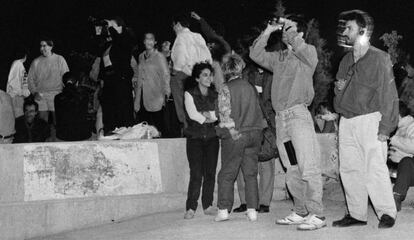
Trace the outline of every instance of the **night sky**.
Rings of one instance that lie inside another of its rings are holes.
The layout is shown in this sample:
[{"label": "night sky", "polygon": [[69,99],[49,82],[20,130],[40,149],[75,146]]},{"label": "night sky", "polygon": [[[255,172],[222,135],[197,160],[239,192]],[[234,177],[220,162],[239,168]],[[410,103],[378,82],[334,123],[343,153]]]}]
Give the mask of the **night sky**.
[{"label": "night sky", "polygon": [[[68,0],[2,0],[0,28],[2,39],[0,59],[0,88],[4,89],[8,71],[12,60],[13,50],[17,45],[23,44],[30,50],[29,55],[30,60],[38,55],[38,37],[46,35],[55,39],[55,51],[64,55],[71,50],[83,51],[88,49],[87,39],[92,35],[91,27],[87,20],[89,16],[104,18],[117,15],[121,16],[140,39],[144,32],[151,31],[155,33],[159,41],[166,40],[174,41],[174,35],[171,28],[171,16],[181,12],[189,12],[194,10],[211,22],[220,22],[224,27],[226,32],[225,37],[231,43],[244,32],[268,18],[274,10],[275,0],[165,0]],[[414,41],[414,0],[348,0],[344,1],[332,0],[285,0],[284,4],[287,9],[287,13],[303,13],[307,19],[316,18],[320,23],[321,35],[328,40],[328,47],[335,50],[336,17],[342,11],[357,8],[369,12],[375,20],[375,28],[372,41],[375,46],[382,48],[382,43],[377,38],[385,32],[396,30],[405,37],[402,46],[413,53],[414,47],[409,45]]]}]

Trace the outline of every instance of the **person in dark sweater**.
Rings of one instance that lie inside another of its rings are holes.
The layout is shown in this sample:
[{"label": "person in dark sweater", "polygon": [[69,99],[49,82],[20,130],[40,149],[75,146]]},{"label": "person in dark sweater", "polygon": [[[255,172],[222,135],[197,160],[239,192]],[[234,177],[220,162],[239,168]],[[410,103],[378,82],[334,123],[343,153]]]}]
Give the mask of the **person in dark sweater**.
[{"label": "person in dark sweater", "polygon": [[217,104],[217,93],[211,88],[213,69],[210,63],[199,63],[194,65],[192,73],[192,79],[189,81],[194,81],[194,85],[184,92],[184,102],[188,126],[185,128],[184,133],[187,138],[186,147],[190,170],[190,179],[186,204],[186,211],[184,219],[192,219],[197,208],[197,203],[200,193],[201,185],[203,190],[202,195],[202,206],[206,215],[216,215],[217,209],[212,206],[219,147],[219,141],[215,131],[215,127],[217,119],[215,112]]},{"label": "person in dark sweater", "polygon": [[229,212],[231,211],[234,199],[234,183],[241,167],[245,181],[246,200],[247,208],[247,216],[250,221],[257,221],[258,195],[258,184],[257,180],[258,168],[258,153],[261,147],[262,131],[265,125],[257,94],[252,84],[242,77],[242,71],[245,66],[244,62],[240,56],[234,54],[230,56],[227,61],[223,64],[223,70],[225,78],[225,83],[220,91],[218,101],[220,124],[220,135],[222,139],[221,143],[222,153],[221,151],[222,166],[218,176],[218,213],[214,221],[223,221],[229,219]]},{"label": "person in dark sweater", "polygon": [[88,111],[88,97],[85,92],[79,90],[77,87],[78,82],[76,77],[70,72],[68,72],[63,75],[63,80],[64,87],[62,93],[59,94],[54,98],[56,119],[56,135],[57,139],[65,141],[80,141],[89,139],[91,136],[91,128],[87,119]]},{"label": "person in dark sweater", "polygon": [[132,66],[137,61],[132,57],[132,53],[134,38],[132,32],[126,26],[125,22],[121,18],[117,17],[114,19],[108,21],[109,32],[112,40],[108,45],[102,56],[101,67],[101,75],[104,82],[102,93],[100,101],[102,107],[104,130],[104,134],[110,134],[117,127],[128,127],[134,124],[134,112],[132,89],[133,91],[132,80],[134,76],[134,72]]},{"label": "person in dark sweater", "polygon": [[14,138],[13,143],[22,143],[41,142],[45,142],[48,137],[50,137],[50,128],[47,122],[40,118],[38,114],[39,110],[39,106],[30,95],[29,97],[25,99],[23,107],[24,111],[24,115],[16,119],[15,127],[16,131]]}]

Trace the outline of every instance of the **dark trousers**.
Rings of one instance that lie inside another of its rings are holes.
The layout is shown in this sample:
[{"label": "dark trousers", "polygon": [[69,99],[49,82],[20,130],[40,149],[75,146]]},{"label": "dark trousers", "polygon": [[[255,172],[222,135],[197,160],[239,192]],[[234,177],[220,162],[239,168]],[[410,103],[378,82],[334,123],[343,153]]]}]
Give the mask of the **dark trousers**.
[{"label": "dark trousers", "polygon": [[164,110],[162,109],[158,111],[152,112],[146,110],[143,103],[143,97],[142,99],[143,94],[141,94],[140,109],[136,116],[136,122],[139,123],[146,121],[149,125],[152,125],[156,127],[159,132],[161,132],[161,137],[163,137],[165,132],[164,121],[164,116],[163,114]]},{"label": "dark trousers", "polygon": [[125,79],[121,78],[119,82],[116,81],[118,77],[114,77],[104,82],[103,92],[100,101],[102,108],[102,118],[104,126],[104,132],[108,133],[112,131],[117,127],[127,127],[132,126],[134,122],[133,101],[132,91],[132,87],[130,82],[125,83]]},{"label": "dark trousers", "polygon": [[176,111],[178,119],[186,128],[186,120],[184,106],[184,88],[186,79],[190,76],[186,75],[184,72],[178,71],[175,75],[171,76],[170,86],[171,88],[171,92],[174,100],[175,106]]},{"label": "dark trousers", "polygon": [[218,176],[218,209],[227,209],[231,212],[234,200],[234,183],[237,177],[240,167],[243,174],[245,182],[245,195],[247,207],[257,209],[258,207],[258,183],[257,179],[258,171],[258,153],[261,146],[262,134],[262,130],[253,130],[251,131],[243,132],[241,137],[237,141],[230,138],[223,139],[221,143],[222,148],[221,153],[222,166]]},{"label": "dark trousers", "polygon": [[400,161],[398,165],[397,176],[394,187],[393,188],[393,192],[395,192],[401,195],[406,195],[408,190],[410,186],[414,186],[414,158],[406,157]]},{"label": "dark trousers", "polygon": [[217,137],[207,139],[187,139],[186,147],[190,170],[190,179],[188,189],[186,205],[186,210],[191,209],[195,211],[197,208],[198,203],[197,202],[200,195],[200,190],[202,185],[202,207],[205,209],[212,205],[214,191],[216,170],[218,158],[219,145],[219,141]]}]

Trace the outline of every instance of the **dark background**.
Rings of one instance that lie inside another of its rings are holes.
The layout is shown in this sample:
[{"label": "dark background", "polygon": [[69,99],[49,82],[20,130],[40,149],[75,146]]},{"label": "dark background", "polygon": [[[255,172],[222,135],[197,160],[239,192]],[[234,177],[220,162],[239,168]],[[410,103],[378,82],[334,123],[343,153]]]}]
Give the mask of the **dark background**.
[{"label": "dark background", "polygon": [[[13,52],[17,45],[25,45],[29,50],[28,64],[35,57],[39,55],[39,44],[38,40],[40,36],[49,36],[55,40],[55,52],[66,56],[71,50],[82,51],[89,50],[88,40],[93,32],[87,20],[89,16],[101,18],[120,15],[135,32],[139,39],[136,43],[140,44],[142,34],[147,31],[155,32],[160,43],[163,40],[174,41],[174,34],[171,27],[171,17],[175,14],[194,10],[209,21],[220,22],[225,29],[225,37],[231,44],[244,32],[268,18],[275,8],[275,0],[146,0],[2,0],[0,28],[2,44],[0,50],[0,88],[4,90],[10,65],[13,59]],[[372,15],[375,21],[375,27],[372,44],[383,49],[382,42],[377,39],[382,33],[397,30],[399,34],[403,35],[402,47],[412,52],[414,48],[410,45],[414,38],[414,0],[349,0],[345,1],[331,0],[285,0],[286,13],[303,13],[308,19],[315,18],[320,22],[321,35],[328,40],[328,47],[336,51],[336,43],[335,36],[338,14],[344,10],[359,9],[366,11]]]}]

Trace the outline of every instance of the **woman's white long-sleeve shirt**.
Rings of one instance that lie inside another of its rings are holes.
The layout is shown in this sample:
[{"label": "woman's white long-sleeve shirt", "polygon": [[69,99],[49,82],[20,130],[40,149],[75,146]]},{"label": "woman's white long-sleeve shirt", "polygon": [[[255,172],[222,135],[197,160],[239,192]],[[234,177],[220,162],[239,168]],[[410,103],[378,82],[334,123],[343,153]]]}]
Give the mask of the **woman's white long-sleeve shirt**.
[{"label": "woman's white long-sleeve shirt", "polygon": [[7,88],[7,93],[12,97],[19,96],[23,96],[27,97],[30,93],[28,90],[27,83],[24,82],[24,77],[25,79],[26,72],[25,68],[21,59],[17,60],[15,60],[12,64],[8,77]]}]

